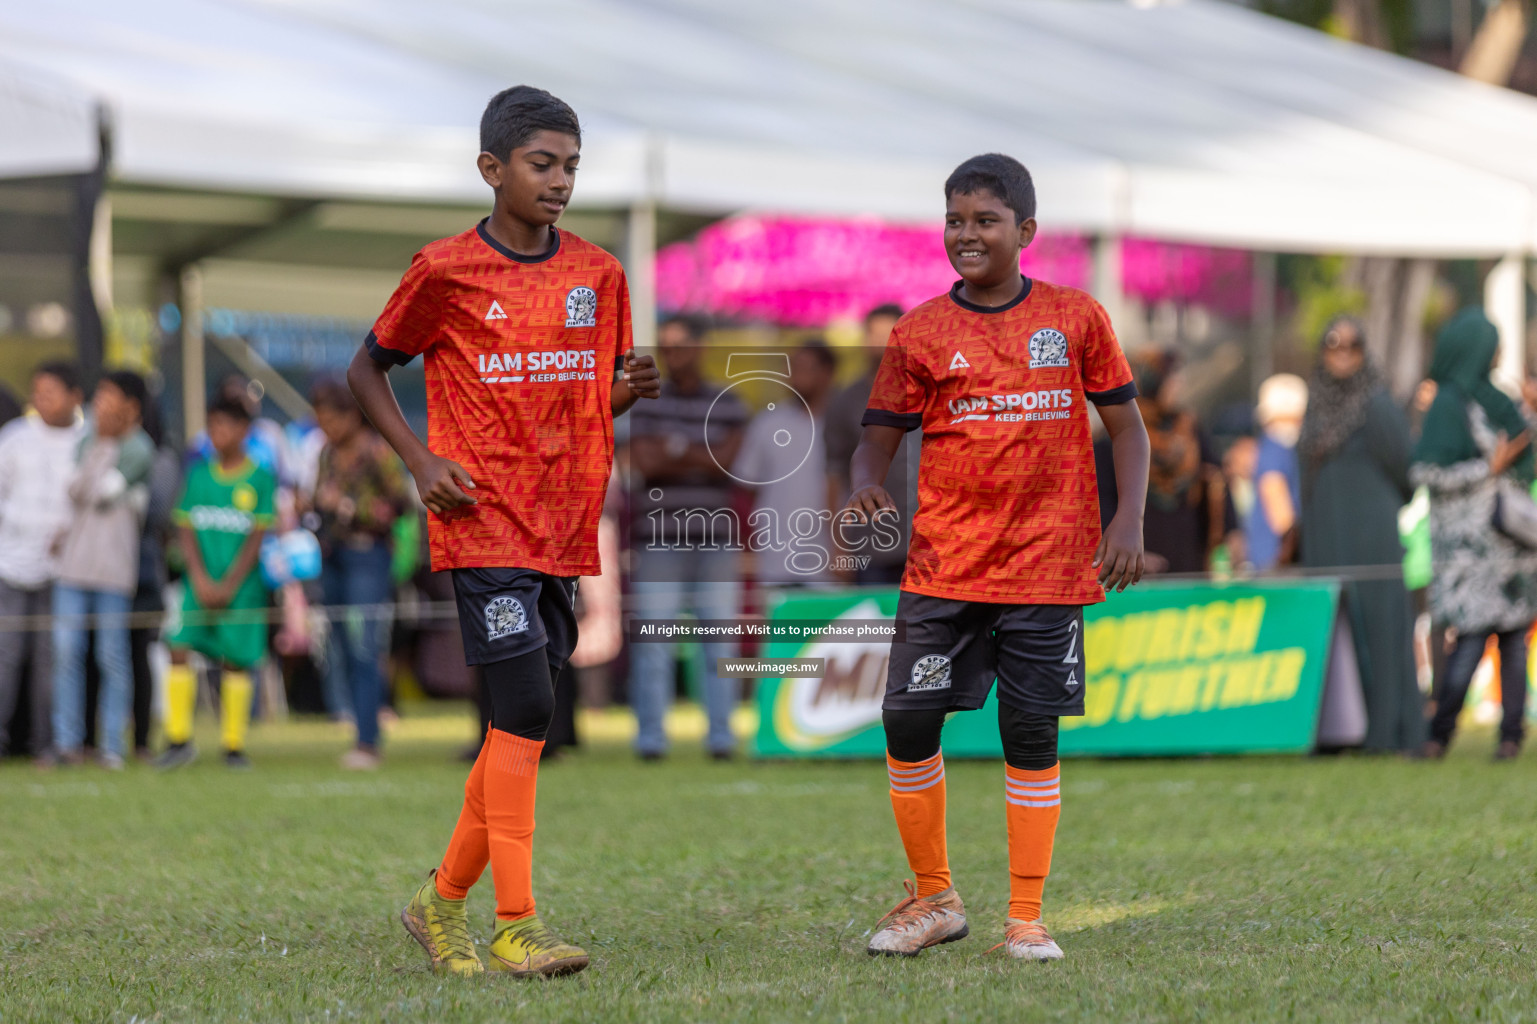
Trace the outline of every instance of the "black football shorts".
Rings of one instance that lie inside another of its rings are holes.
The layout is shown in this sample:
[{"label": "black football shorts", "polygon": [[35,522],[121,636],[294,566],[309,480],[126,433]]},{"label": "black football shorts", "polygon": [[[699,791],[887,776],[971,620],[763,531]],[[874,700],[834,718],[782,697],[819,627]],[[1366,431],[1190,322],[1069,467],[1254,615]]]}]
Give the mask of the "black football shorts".
[{"label": "black football shorts", "polygon": [[577,578],[553,576],[524,568],[461,568],[452,570],[460,626],[468,665],[483,665],[522,655],[546,646],[553,679],[567,663],[577,642],[577,622],[574,609]]},{"label": "black football shorts", "polygon": [[1084,713],[1083,608],[1076,605],[1002,604],[946,599],[901,591],[895,619],[905,622],[905,641],[892,643],[883,710],[969,710],[982,708],[997,678],[1000,702],[1019,710],[1060,717],[1080,716]]}]

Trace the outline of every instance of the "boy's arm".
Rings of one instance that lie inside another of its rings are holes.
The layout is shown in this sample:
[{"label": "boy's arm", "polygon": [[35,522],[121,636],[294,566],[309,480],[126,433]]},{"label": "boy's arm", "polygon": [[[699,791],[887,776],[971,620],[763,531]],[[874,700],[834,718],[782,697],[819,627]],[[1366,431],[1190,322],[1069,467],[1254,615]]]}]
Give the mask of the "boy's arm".
[{"label": "boy's arm", "polygon": [[456,462],[436,455],[416,436],[403,416],[388,379],[388,368],[375,360],[364,346],[360,346],[347,370],[347,381],[364,414],[400,457],[414,478],[423,503],[432,512],[442,514],[460,506],[476,503],[476,499],[465,492],[476,488],[469,474]]},{"label": "boy's arm", "polygon": [[859,514],[859,522],[866,522],[881,509],[897,510],[895,503],[883,485],[891,464],[906,432],[900,427],[873,424],[864,426],[861,439],[852,456],[850,467],[850,480],[851,494],[846,506]]},{"label": "boy's arm", "polygon": [[186,573],[199,604],[206,608],[215,607],[213,585],[202,559],[195,532],[191,526],[184,523],[177,527],[177,538],[186,568]]},{"label": "boy's arm", "polygon": [[1111,438],[1118,502],[1116,514],[1104,531],[1092,563],[1099,571],[1098,580],[1105,589],[1121,591],[1140,580],[1144,571],[1143,520],[1149,472],[1150,446],[1143,419],[1134,400],[1117,404],[1101,406],[1097,408]]},{"label": "boy's arm", "polygon": [[223,577],[219,581],[211,583],[213,602],[222,608],[231,602],[249,574],[255,567],[259,559],[261,544],[266,532],[265,528],[259,525],[253,527]]},{"label": "boy's arm", "polygon": [[618,417],[630,409],[639,398],[657,399],[660,395],[660,376],[653,357],[649,355],[636,356],[632,348],[624,354],[623,369],[613,385],[611,393],[612,416]]}]

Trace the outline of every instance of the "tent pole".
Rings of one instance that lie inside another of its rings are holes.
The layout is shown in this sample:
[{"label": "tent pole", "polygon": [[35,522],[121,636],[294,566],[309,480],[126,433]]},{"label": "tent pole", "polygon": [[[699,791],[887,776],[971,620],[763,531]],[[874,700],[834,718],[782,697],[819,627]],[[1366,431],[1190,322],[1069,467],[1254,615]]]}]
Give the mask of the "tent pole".
[{"label": "tent pole", "polygon": [[184,444],[190,447],[192,440],[206,429],[206,378],[203,326],[203,292],[201,271],[195,263],[182,267],[179,278],[179,305],[182,319],[181,323]]},{"label": "tent pole", "polygon": [[1526,374],[1525,345],[1526,323],[1525,294],[1525,259],[1523,253],[1510,253],[1503,257],[1487,275],[1484,285],[1484,303],[1487,314],[1499,330],[1500,345],[1495,381],[1512,394],[1518,392]]},{"label": "tent pole", "polygon": [[1251,385],[1256,394],[1260,385],[1274,373],[1275,361],[1277,259],[1274,253],[1253,252],[1251,256],[1252,280],[1250,365],[1251,369]]},{"label": "tent pole", "polygon": [[635,349],[644,352],[655,348],[656,322],[656,204],[648,199],[634,203],[629,210],[626,238],[626,256],[624,260],[630,293],[632,323]]},{"label": "tent pole", "polygon": [[1119,321],[1124,309],[1124,298],[1122,272],[1122,254],[1121,237],[1117,234],[1097,235],[1092,243],[1092,295],[1105,309],[1111,321],[1112,326],[1119,333],[1122,329]]}]

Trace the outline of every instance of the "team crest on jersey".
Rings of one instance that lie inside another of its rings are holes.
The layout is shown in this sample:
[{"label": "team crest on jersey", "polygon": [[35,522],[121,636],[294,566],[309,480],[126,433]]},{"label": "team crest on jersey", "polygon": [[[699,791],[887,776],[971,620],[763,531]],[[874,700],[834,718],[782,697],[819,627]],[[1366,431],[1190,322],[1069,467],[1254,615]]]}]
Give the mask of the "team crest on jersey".
[{"label": "team crest on jersey", "polygon": [[494,641],[503,637],[526,631],[529,627],[529,620],[521,603],[514,596],[504,595],[491,600],[485,607],[485,615],[488,639]]},{"label": "team crest on jersey", "polygon": [[257,494],[254,488],[248,483],[241,483],[234,487],[231,494],[231,499],[233,506],[243,512],[249,513],[254,512],[257,502]]},{"label": "team crest on jersey", "polygon": [[957,350],[954,354],[949,366],[950,370],[970,369],[970,364],[966,359],[962,353]]},{"label": "team crest on jersey", "polygon": [[952,680],[952,663],[949,657],[942,655],[926,655],[915,662],[911,670],[909,692],[950,689]]},{"label": "team crest on jersey", "polygon": [[1067,340],[1064,334],[1057,330],[1048,328],[1037,331],[1031,337],[1028,345],[1031,358],[1030,369],[1066,367],[1070,366]]},{"label": "team crest on jersey", "polygon": [[571,328],[593,327],[596,323],[597,298],[593,289],[580,285],[569,292],[566,301],[567,316],[566,327]]}]

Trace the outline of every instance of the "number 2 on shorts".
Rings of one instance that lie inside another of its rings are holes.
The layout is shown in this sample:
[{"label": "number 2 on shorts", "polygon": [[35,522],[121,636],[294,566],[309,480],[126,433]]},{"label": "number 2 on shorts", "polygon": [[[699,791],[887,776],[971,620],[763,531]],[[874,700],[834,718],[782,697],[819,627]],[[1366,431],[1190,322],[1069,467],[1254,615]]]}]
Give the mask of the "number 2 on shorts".
[{"label": "number 2 on shorts", "polygon": [[1062,664],[1076,665],[1080,662],[1076,652],[1076,647],[1078,639],[1079,622],[1076,619],[1070,622],[1070,633],[1068,650]]}]

